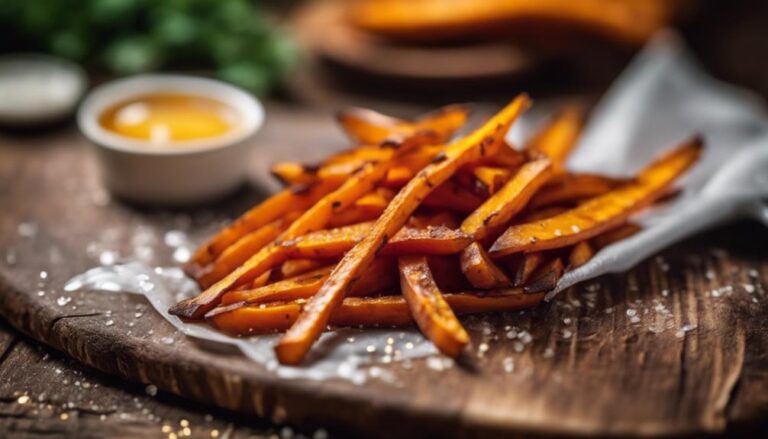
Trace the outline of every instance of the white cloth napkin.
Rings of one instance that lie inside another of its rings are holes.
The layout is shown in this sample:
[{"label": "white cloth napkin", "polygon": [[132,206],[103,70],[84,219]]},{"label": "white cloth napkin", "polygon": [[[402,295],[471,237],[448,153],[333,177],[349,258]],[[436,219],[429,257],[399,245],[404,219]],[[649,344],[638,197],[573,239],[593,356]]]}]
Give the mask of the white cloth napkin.
[{"label": "white cloth napkin", "polygon": [[587,264],[563,276],[556,289],[548,297],[579,282],[607,273],[624,271],[671,244],[722,222],[751,215],[768,224],[768,206],[764,201],[768,196],[768,120],[763,103],[753,95],[707,76],[691,57],[676,34],[665,31],[656,37],[637,57],[611,88],[596,108],[568,165],[574,171],[626,177],[635,173],[659,154],[694,134],[701,134],[706,142],[702,160],[678,183],[683,193],[676,201],[637,218],[645,229],[635,235],[603,249]]}]

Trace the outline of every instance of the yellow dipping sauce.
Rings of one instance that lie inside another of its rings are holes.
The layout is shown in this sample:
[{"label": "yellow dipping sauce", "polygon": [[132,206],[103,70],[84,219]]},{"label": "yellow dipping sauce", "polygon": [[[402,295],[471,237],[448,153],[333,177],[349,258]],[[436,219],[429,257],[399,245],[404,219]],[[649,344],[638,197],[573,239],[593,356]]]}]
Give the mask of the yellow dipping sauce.
[{"label": "yellow dipping sauce", "polygon": [[234,108],[217,100],[206,97],[187,94],[147,94],[119,103],[100,114],[99,122],[105,129],[130,138],[146,140],[154,144],[172,146],[173,142],[204,139],[223,135],[236,129],[240,122],[240,116]]}]

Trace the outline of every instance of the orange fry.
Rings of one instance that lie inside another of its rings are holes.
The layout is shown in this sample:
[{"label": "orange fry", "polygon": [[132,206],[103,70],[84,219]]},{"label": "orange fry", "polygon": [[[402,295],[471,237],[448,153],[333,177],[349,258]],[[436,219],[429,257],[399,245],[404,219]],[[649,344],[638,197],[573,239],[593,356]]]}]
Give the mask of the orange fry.
[{"label": "orange fry", "polygon": [[469,336],[443,297],[432,276],[426,257],[422,256],[399,257],[400,282],[402,294],[409,306],[411,313],[419,328],[435,345],[443,353],[452,357],[457,357],[470,342]]},{"label": "orange fry", "polygon": [[528,142],[525,148],[532,156],[542,155],[549,158],[552,162],[553,170],[557,173],[561,172],[568,156],[576,144],[581,133],[584,122],[584,109],[579,106],[573,105],[565,108],[558,114],[540,131]]},{"label": "orange fry", "polygon": [[290,278],[275,282],[253,289],[237,290],[228,292],[222,296],[221,306],[225,306],[236,302],[260,303],[274,301],[286,301],[309,297],[316,292],[329,275],[333,268],[331,265]]},{"label": "orange fry", "polygon": [[619,180],[607,177],[585,174],[568,174],[562,173],[552,178],[530,201],[530,207],[535,209],[557,204],[571,203],[602,195],[619,186],[627,183],[627,180]]},{"label": "orange fry", "polygon": [[639,225],[632,223],[628,223],[601,234],[592,239],[593,244],[597,249],[601,249],[609,245],[629,237],[643,229]]},{"label": "orange fry", "polygon": [[448,140],[466,121],[469,111],[464,107],[454,105],[443,108],[435,112],[428,114],[414,122],[404,120],[385,115],[371,110],[359,108],[350,108],[339,113],[336,117],[346,133],[356,142],[367,145],[394,144],[393,146],[398,146],[410,136],[417,135],[424,136],[425,143],[440,144]]},{"label": "orange fry", "polygon": [[292,259],[286,261],[280,266],[279,275],[281,279],[286,279],[318,269],[328,265],[334,265],[337,261],[332,260],[312,259]]},{"label": "orange fry", "polygon": [[478,242],[472,242],[461,254],[460,260],[462,271],[474,288],[487,289],[503,288],[511,286],[511,282],[507,276],[491,261],[486,252]]},{"label": "orange fry", "polygon": [[[207,315],[209,322],[218,329],[234,335],[245,335],[286,330],[295,323],[308,305],[304,299],[289,302],[249,306],[239,303],[217,308]],[[351,297],[345,298],[329,319],[329,324],[340,327],[387,327],[408,325],[414,321],[410,308],[402,296],[383,296],[381,297]],[[444,299],[455,313],[460,315],[477,313],[511,311],[532,307],[540,302],[544,297],[544,293],[532,294],[522,294],[519,289],[498,291],[457,293],[444,294]]]},{"label": "orange fry", "polygon": [[478,159],[498,148],[512,123],[530,104],[527,96],[522,95],[511,103],[482,127],[471,134],[446,147],[444,154],[419,172],[398,194],[392,201],[366,237],[347,253],[334,270],[331,276],[307,305],[304,311],[291,328],[280,340],[275,347],[278,358],[283,364],[298,364],[304,357],[328,322],[333,310],[340,305],[354,280],[366,269],[378,252],[405,223],[411,215],[434,188],[450,178],[460,167]]},{"label": "orange fry", "polygon": [[423,201],[423,205],[434,208],[448,209],[464,213],[468,213],[477,209],[483,202],[480,197],[452,180],[448,180],[433,190]]},{"label": "orange fry", "polygon": [[694,139],[664,155],[642,171],[636,181],[589,200],[575,208],[553,217],[536,222],[511,226],[493,245],[490,250],[491,257],[498,257],[519,252],[529,252],[564,247],[593,237],[626,221],[631,214],[653,202],[668,190],[673,181],[690,167],[699,157],[702,147],[701,139]]},{"label": "orange fry", "polygon": [[485,166],[479,166],[473,169],[474,176],[487,194],[491,195],[497,192],[511,177],[512,173],[509,169],[497,167]]},{"label": "orange fry", "polygon": [[[379,252],[383,255],[397,255],[420,254],[430,255],[459,253],[471,242],[471,238],[459,231],[442,226],[434,226],[418,229],[405,226],[400,229],[386,244]],[[370,233],[374,226],[373,221],[329,230],[314,232],[292,240],[284,241],[281,244],[284,248],[288,258],[305,258],[312,259],[340,257],[361,241]]]},{"label": "orange fry", "polygon": [[573,269],[585,264],[594,256],[595,252],[591,244],[587,241],[582,241],[575,245],[571,250],[568,256],[568,270]]},{"label": "orange fry", "polygon": [[517,265],[513,271],[512,281],[512,285],[516,287],[521,286],[528,282],[531,278],[536,270],[545,262],[545,255],[541,252],[523,254],[521,260],[519,260]]},{"label": "orange fry", "polygon": [[517,172],[502,188],[465,219],[461,226],[461,230],[474,237],[477,241],[482,241],[498,232],[498,229],[508,223],[514,215],[522,210],[538,188],[542,186],[551,175],[549,159],[543,158],[523,164]]},{"label": "orange fry", "polygon": [[270,167],[270,173],[282,183],[287,186],[294,185],[305,185],[312,184],[317,178],[315,170],[308,167],[297,162],[278,162]]},{"label": "orange fry", "polygon": [[556,257],[538,268],[529,281],[524,285],[523,289],[525,293],[538,293],[550,291],[555,288],[564,271],[564,267],[561,259]]}]

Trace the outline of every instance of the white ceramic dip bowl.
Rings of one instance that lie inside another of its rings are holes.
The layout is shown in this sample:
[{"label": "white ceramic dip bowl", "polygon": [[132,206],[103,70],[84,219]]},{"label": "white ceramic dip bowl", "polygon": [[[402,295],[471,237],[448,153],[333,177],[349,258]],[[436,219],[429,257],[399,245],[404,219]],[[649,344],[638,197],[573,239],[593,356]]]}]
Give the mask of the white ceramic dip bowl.
[{"label": "white ceramic dip bowl", "polygon": [[[96,147],[103,183],[113,194],[132,201],[157,205],[176,206],[200,203],[232,191],[245,180],[252,137],[263,124],[264,110],[260,102],[250,94],[236,87],[217,80],[181,75],[146,74],[108,82],[94,89],[85,99],[79,109],[77,119],[80,130]],[[193,140],[175,141],[171,147],[159,147],[146,140],[127,137],[108,130],[99,123],[99,117],[109,108],[136,97],[152,94],[184,94],[214,99],[233,108],[238,113],[239,123],[234,129],[219,136]]]}]

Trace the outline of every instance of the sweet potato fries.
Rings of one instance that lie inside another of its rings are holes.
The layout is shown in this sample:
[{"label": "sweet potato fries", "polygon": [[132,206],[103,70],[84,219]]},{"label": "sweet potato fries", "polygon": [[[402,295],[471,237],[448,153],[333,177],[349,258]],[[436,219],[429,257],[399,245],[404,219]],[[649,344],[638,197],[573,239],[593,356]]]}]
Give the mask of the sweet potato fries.
[{"label": "sweet potato fries", "polygon": [[281,363],[299,364],[327,326],[388,326],[414,323],[445,354],[458,357],[471,341],[456,315],[479,312],[508,311],[535,305],[556,285],[564,271],[584,265],[601,248],[640,230],[629,222],[631,215],[667,194],[676,178],[697,161],[702,145],[696,137],[662,156],[630,180],[569,173],[564,162],[579,138],[584,114],[580,108],[570,107],[557,116],[518,151],[503,140],[510,127],[531,103],[522,94],[472,133],[451,141],[468,117],[465,107],[449,106],[410,122],[366,110],[354,109],[340,113],[340,125],[359,146],[337,153],[316,166],[285,161],[273,167],[273,174],[288,187],[252,209],[200,247],[185,269],[205,290],[198,296],[178,303],[170,311],[184,319],[205,320],[226,332],[242,335],[273,331],[287,331],[274,348]]}]

